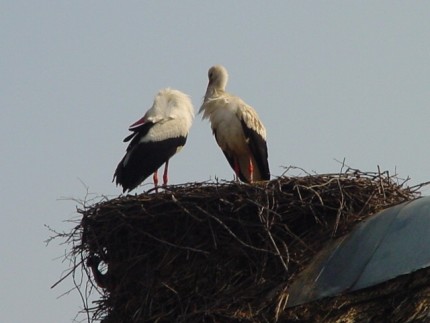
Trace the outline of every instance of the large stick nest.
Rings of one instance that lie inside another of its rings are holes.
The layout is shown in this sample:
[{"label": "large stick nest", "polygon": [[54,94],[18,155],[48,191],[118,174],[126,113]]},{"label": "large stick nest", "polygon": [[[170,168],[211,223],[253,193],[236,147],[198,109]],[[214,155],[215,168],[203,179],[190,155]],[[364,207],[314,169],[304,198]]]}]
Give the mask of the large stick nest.
[{"label": "large stick nest", "polygon": [[74,270],[81,266],[103,295],[92,310],[90,321],[115,322],[272,322],[283,315],[289,280],[332,238],[346,233],[359,221],[389,206],[415,198],[419,195],[417,188],[411,188],[387,173],[365,173],[355,170],[348,170],[342,174],[310,175],[295,177],[283,177],[267,182],[250,185],[239,183],[197,183],[169,187],[160,193],[123,196],[79,209],[82,219],[69,238],[74,242],[72,256],[82,260]]}]

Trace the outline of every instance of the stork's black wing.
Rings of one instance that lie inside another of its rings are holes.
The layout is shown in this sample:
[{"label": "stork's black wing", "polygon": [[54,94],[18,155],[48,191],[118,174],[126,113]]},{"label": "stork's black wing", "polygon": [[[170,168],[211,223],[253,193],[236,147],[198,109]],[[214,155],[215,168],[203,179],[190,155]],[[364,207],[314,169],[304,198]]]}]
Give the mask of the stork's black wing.
[{"label": "stork's black wing", "polygon": [[254,130],[248,127],[245,122],[241,119],[241,124],[250,149],[253,154],[257,164],[259,170],[263,180],[270,180],[270,171],[268,161],[268,153],[266,140],[259,134]]}]

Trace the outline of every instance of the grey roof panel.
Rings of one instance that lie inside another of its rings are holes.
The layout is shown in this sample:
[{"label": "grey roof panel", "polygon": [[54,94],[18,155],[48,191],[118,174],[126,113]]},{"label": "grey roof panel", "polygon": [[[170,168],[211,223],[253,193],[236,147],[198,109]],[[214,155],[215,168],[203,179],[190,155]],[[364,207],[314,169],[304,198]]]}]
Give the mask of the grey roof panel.
[{"label": "grey roof panel", "polygon": [[430,197],[425,197],[400,204],[382,211],[357,226],[349,235],[325,248],[315,259],[294,281],[289,289],[289,297],[288,306],[294,306],[324,297],[337,295],[346,291],[353,291],[372,286],[413,271],[430,266]]},{"label": "grey roof panel", "polygon": [[351,290],[356,290],[368,287],[411,272],[430,266],[430,197],[419,199],[403,205],[380,244],[367,265],[359,279]]}]

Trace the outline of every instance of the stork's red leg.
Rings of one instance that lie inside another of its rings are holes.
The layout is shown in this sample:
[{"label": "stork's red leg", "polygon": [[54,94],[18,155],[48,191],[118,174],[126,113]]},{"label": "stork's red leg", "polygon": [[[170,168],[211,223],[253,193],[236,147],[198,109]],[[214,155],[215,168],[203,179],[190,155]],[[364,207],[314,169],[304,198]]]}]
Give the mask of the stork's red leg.
[{"label": "stork's red leg", "polygon": [[249,163],[248,168],[250,176],[249,179],[251,184],[253,182],[254,178],[253,179],[254,166],[251,158],[249,158]]},{"label": "stork's red leg", "polygon": [[156,170],[153,175],[153,180],[156,191],[157,193],[158,191],[158,170]]},{"label": "stork's red leg", "polygon": [[238,162],[236,158],[234,158],[234,169],[236,176],[236,181],[239,181],[240,175],[239,177],[240,171],[240,167]]},{"label": "stork's red leg", "polygon": [[163,177],[163,186],[166,186],[168,182],[168,168],[169,160],[167,160],[165,164],[164,172]]}]

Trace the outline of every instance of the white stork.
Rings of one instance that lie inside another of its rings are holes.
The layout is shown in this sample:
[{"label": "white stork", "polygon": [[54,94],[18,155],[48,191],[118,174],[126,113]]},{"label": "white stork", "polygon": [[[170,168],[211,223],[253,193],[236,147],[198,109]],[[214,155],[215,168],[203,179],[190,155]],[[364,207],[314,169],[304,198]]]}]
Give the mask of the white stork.
[{"label": "white stork", "polygon": [[203,119],[207,118],[210,120],[213,133],[217,142],[235,173],[238,178],[245,182],[250,183],[257,181],[270,179],[270,172],[268,162],[268,156],[266,140],[266,130],[254,109],[248,105],[240,98],[224,91],[228,80],[228,74],[226,69],[220,65],[215,65],[209,69],[208,74],[209,81],[204,101],[198,113],[204,112]]},{"label": "white stork", "polygon": [[167,186],[168,180],[168,167],[169,159],[185,145],[190,127],[194,116],[194,111],[190,98],[185,94],[177,90],[167,88],[160,91],[155,98],[152,106],[141,119],[134,123],[129,128],[133,133],[124,139],[124,143],[131,140],[124,157],[119,163],[114,174],[114,180],[116,180],[116,185],[121,185],[124,192],[133,190],[149,176],[153,173],[153,179],[156,189],[158,185],[158,169],[165,163],[163,179],[163,184]]}]

